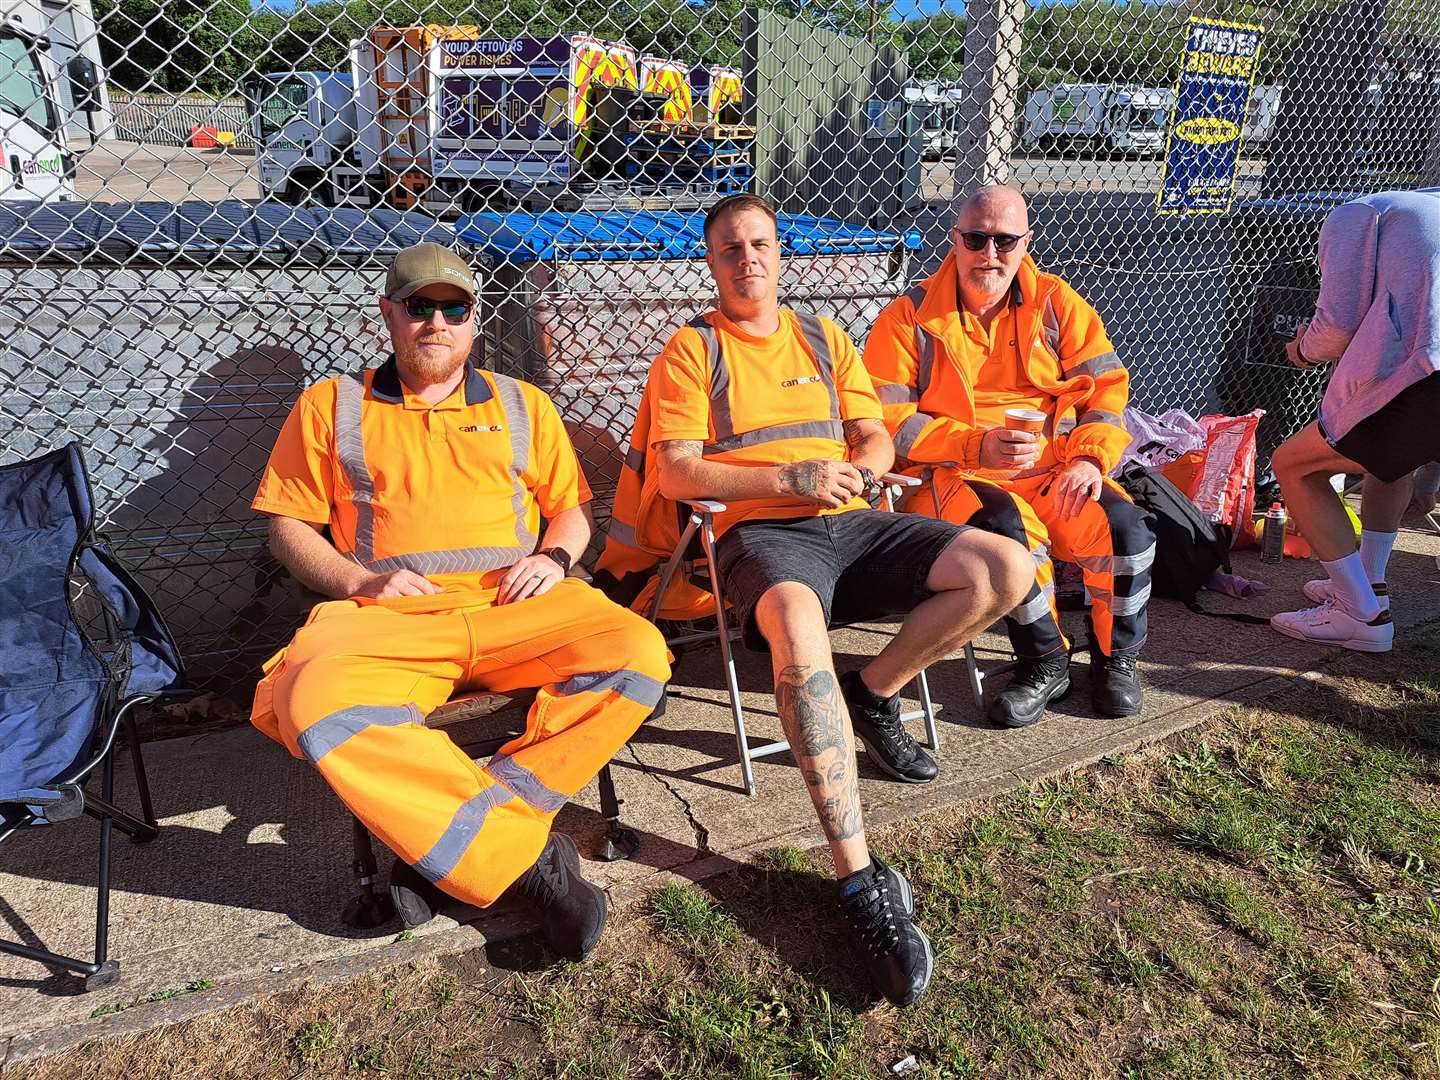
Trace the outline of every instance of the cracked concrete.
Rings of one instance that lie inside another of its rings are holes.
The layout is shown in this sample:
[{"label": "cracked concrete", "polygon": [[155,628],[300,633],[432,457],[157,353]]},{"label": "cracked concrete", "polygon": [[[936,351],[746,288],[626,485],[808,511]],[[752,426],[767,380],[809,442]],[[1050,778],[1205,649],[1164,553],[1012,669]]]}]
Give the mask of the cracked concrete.
[{"label": "cracked concrete", "polygon": [[[163,833],[149,846],[115,845],[111,954],[123,964],[119,986],[83,996],[75,979],[10,956],[0,956],[0,1064],[45,1054],[89,1039],[175,1021],[308,979],[331,981],[432,953],[458,952],[483,944],[496,967],[532,925],[523,913],[501,906],[478,915],[465,909],[444,913],[410,940],[397,941],[398,922],[367,933],[346,930],[338,915],[352,892],[348,819],[316,774],[249,729],[167,740],[145,748]],[[1227,707],[1273,694],[1336,657],[1336,653],[1278,636],[1266,628],[1213,620],[1160,600],[1152,606],[1152,635],[1141,667],[1148,695],[1144,715],[1121,721],[1098,720],[1089,712],[1083,659],[1077,666],[1077,689],[1044,723],[1008,732],[986,726],[970,701],[962,665],[952,661],[931,668],[932,693],[941,710],[940,780],[923,788],[889,782],[860,755],[867,825],[871,830],[946,806],[997,794],[1165,737]],[[642,839],[634,861],[587,864],[586,874],[608,886],[617,905],[633,902],[666,880],[702,881],[775,844],[815,847],[822,842],[806,790],[789,753],[756,762],[757,797],[744,796],[716,650],[687,654],[677,668],[667,715],[642,729],[613,767],[625,821]],[[0,935],[82,955],[92,942],[98,830],[86,822],[31,832],[0,847]],[[1392,561],[1391,581],[1400,642],[1428,619],[1440,618],[1440,537],[1406,531]],[[1242,553],[1237,570],[1273,582],[1275,590],[1249,605],[1207,596],[1208,607],[1266,614],[1298,605],[1300,584],[1317,566],[1289,561],[1272,569]],[[753,741],[780,738],[766,657],[740,652],[739,677]],[[594,784],[561,811],[558,822],[592,859],[604,836]],[[852,627],[832,638],[839,666],[856,666],[888,640],[886,627]],[[206,978],[216,985],[210,990],[97,1018],[92,1011]],[[117,802],[130,806],[135,791],[126,761],[121,759]],[[1003,639],[988,633],[980,642],[982,664],[1003,655]],[[451,730],[461,744],[482,739],[485,724],[474,721]]]}]

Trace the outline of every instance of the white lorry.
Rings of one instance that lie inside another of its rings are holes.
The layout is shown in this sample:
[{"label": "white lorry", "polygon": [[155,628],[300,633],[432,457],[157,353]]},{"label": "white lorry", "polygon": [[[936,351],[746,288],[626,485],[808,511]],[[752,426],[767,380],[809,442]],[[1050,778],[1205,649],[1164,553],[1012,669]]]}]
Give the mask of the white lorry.
[{"label": "white lorry", "polygon": [[954,156],[956,150],[960,104],[963,100],[963,90],[956,84],[933,80],[905,85],[902,89],[902,98],[919,112],[922,137],[922,157],[926,160],[936,160]]},{"label": "white lorry", "polygon": [[1145,156],[1161,154],[1165,145],[1165,130],[1174,95],[1170,89],[1126,85],[1059,83],[1032,92],[1024,108],[1021,144],[1026,151],[1067,151]]},{"label": "white lorry", "polygon": [[722,191],[748,180],[748,147],[738,146],[754,133],[737,122],[741,90],[740,72],[723,68],[691,68],[662,58],[642,58],[629,47],[580,34],[544,39],[487,39],[473,26],[376,27],[350,47],[350,72],[282,72],[263,75],[246,87],[256,138],[261,197],[326,205],[389,206],[449,216],[530,201],[557,206],[583,185],[660,186],[667,180],[711,184]]},{"label": "white lorry", "polygon": [[[0,202],[77,200],[74,157],[66,145],[63,120],[56,92],[57,72],[38,7],[25,4],[5,8],[0,21]],[[76,56],[67,65],[65,76],[71,80],[73,100],[89,113],[98,108],[94,67],[87,58]]]}]

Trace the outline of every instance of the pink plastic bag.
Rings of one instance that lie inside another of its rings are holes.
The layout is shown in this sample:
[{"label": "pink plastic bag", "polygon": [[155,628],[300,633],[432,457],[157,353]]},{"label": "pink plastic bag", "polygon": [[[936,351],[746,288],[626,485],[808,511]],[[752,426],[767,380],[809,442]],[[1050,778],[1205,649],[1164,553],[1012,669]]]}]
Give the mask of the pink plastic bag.
[{"label": "pink plastic bag", "polygon": [[1199,423],[1206,433],[1203,465],[1196,471],[1192,488],[1187,493],[1206,517],[1214,523],[1229,526],[1237,548],[1254,544],[1250,526],[1254,505],[1258,426],[1265,410],[1257,410],[1241,416],[1207,415],[1200,418]]}]

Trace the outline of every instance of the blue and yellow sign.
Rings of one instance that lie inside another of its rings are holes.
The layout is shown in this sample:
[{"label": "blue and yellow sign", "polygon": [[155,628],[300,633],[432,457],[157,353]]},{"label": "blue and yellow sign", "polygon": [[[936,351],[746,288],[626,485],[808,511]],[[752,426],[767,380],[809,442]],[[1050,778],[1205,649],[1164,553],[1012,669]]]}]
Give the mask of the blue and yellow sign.
[{"label": "blue and yellow sign", "polygon": [[1230,208],[1242,142],[1242,133],[1259,64],[1263,26],[1194,18],[1190,19],[1167,134],[1164,168],[1157,209],[1162,214],[1194,212],[1222,213]]}]

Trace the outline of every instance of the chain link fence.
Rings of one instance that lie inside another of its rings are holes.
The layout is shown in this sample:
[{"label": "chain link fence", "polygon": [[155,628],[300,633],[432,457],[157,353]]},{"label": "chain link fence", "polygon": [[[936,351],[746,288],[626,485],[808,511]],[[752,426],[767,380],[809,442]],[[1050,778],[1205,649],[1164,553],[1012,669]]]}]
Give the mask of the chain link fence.
[{"label": "chain link fence", "polygon": [[374,297],[389,253],[424,236],[464,249],[483,272],[482,361],[550,389],[570,424],[595,489],[602,524],[645,371],[674,326],[710,305],[711,286],[687,222],[719,194],[752,189],[775,199],[787,217],[786,298],[837,318],[859,342],[886,301],[939,264],[957,197],[985,182],[1011,182],[1028,196],[1036,257],[1096,304],[1133,375],[1134,404],[1150,411],[1267,411],[1262,454],[1313,417],[1324,376],[1287,367],[1281,346],[1315,302],[1317,228],[1331,205],[1362,192],[1440,184],[1440,0],[1314,0],[1135,4],[822,0],[633,0],[607,5],[526,0],[243,2],[234,0],[3,0],[0,204],[0,373],[13,389],[0,398],[0,465],[79,438],[86,444],[105,528],[168,612],[201,686],[244,697],[261,660],[290,634],[308,600],[264,553],[264,525],[247,506],[287,407],[309,381],[376,363],[386,350]]}]

